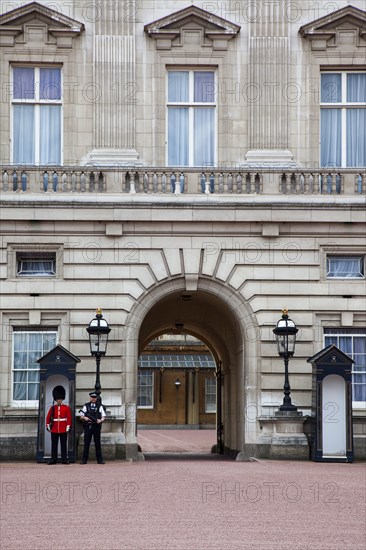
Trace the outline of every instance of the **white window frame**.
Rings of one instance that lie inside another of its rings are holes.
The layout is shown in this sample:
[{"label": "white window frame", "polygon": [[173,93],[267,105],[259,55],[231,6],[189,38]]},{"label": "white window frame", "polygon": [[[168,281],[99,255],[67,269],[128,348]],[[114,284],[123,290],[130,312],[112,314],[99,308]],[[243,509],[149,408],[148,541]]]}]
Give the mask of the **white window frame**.
[{"label": "white window frame", "polygon": [[[16,257],[16,277],[27,278],[35,277],[40,278],[52,278],[56,277],[56,252],[51,252],[42,255],[40,254],[29,252],[17,252]],[[35,263],[43,264],[42,263],[52,261],[52,267],[49,272],[40,269],[39,272],[30,272],[26,270],[19,269],[19,263],[27,262],[27,261],[31,261]]]},{"label": "white window frame", "polygon": [[[350,279],[357,280],[365,278],[365,257],[362,255],[342,255],[328,254],[326,257],[326,279],[344,279],[348,280]],[[358,259],[360,262],[360,268],[359,275],[349,276],[335,276],[330,274],[329,266],[329,262],[334,259],[344,260],[349,259]]]},{"label": "white window frame", "polygon": [[[346,337],[350,337],[352,340],[352,353],[351,358],[353,358],[353,349],[354,351],[353,338],[356,337],[366,337],[366,328],[363,333],[358,333],[352,328],[342,330],[342,327],[323,327],[327,329],[327,333],[324,332],[323,336],[324,340],[324,346],[328,344],[325,343],[327,337],[339,337],[337,338]],[[354,401],[352,396],[352,409],[366,409],[366,401]],[[352,370],[352,379],[354,374],[358,374],[365,373],[366,375],[366,366],[364,371],[360,371]],[[354,328],[357,329],[357,327]]]},{"label": "white window frame", "polygon": [[[140,409],[150,409],[150,410],[154,409],[154,394],[155,380],[154,371],[150,369],[140,369],[142,370],[138,370],[138,376],[137,397],[137,408]],[[144,374],[148,374],[147,373],[151,374],[151,385],[147,386],[151,389],[151,405],[142,405],[138,404],[139,397],[140,381],[140,375]]]},{"label": "white window frame", "polygon": [[[214,378],[210,378],[206,377],[205,380],[205,413],[208,414],[216,414],[217,410],[217,386],[216,379]],[[214,410],[210,410],[210,406],[212,406],[212,403],[208,403],[208,397],[214,395],[215,397],[215,403]],[[213,387],[215,388],[215,392],[210,391]],[[214,382],[214,384],[211,383]]]},{"label": "white window frame", "polygon": [[[36,369],[15,369],[15,334],[35,334],[33,333],[42,334],[55,334],[55,346],[57,345],[59,336],[57,328],[49,328],[43,327],[36,330],[27,329],[23,329],[19,330],[18,327],[13,327],[12,342],[12,367],[11,386],[12,406],[18,407],[21,406],[32,408],[38,406],[39,400],[27,400],[15,399],[14,396],[15,372],[23,371],[30,372],[39,372],[39,367]],[[42,357],[47,351],[46,351],[39,356]],[[29,348],[27,348],[27,353],[29,352]],[[29,383],[27,380],[27,384]]]},{"label": "white window frame", "polygon": [[[347,134],[346,130],[347,126],[347,109],[354,108],[366,108],[366,102],[347,102],[347,74],[365,74],[365,71],[358,70],[352,71],[344,71],[335,69],[333,70],[321,71],[320,82],[320,109],[341,109],[341,164],[341,168],[347,168]],[[321,80],[323,74],[341,74],[341,102],[321,102]],[[321,144],[320,142],[319,157],[321,159]],[[357,167],[351,167],[355,169]]]},{"label": "white window frame", "polygon": [[[214,155],[213,164],[217,163],[218,143],[218,109],[216,97],[217,95],[215,91],[214,92],[214,102],[194,102],[194,72],[212,72],[214,75],[214,91],[217,89],[217,69],[212,67],[197,67],[193,68],[189,67],[168,67],[166,75],[166,166],[173,167],[176,165],[169,165],[168,145],[169,147],[168,122],[168,116],[169,107],[184,107],[188,108],[188,136],[194,136],[194,109],[202,107],[205,108],[214,108]],[[169,72],[188,72],[189,86],[188,102],[168,102],[169,92],[169,80],[168,76]],[[189,139],[188,160],[187,167],[195,167],[194,160],[194,139]]]},{"label": "white window frame", "polygon": [[[11,64],[11,89],[10,100],[11,106],[10,110],[11,114],[11,118],[10,122],[11,126],[11,148],[10,155],[11,163],[14,164],[14,153],[13,149],[14,139],[14,122],[13,107],[16,105],[27,104],[35,106],[35,129],[34,138],[35,142],[34,161],[34,165],[40,165],[40,136],[41,132],[40,123],[40,105],[60,105],[60,115],[61,119],[60,124],[60,166],[63,166],[63,73],[62,66],[58,64],[52,64],[38,65],[26,63],[20,64]],[[13,98],[14,81],[13,72],[14,68],[30,68],[34,69],[35,97],[31,99],[17,99]],[[60,71],[61,98],[58,100],[40,99],[40,68],[59,69]]]}]

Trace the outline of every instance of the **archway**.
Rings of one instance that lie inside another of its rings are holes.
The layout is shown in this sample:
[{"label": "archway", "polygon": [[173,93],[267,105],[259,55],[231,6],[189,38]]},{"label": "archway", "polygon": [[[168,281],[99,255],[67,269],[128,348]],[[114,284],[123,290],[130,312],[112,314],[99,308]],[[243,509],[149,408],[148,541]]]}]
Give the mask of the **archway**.
[{"label": "archway", "polygon": [[195,336],[207,344],[218,362],[222,364],[222,407],[223,441],[225,452],[235,454],[243,449],[244,444],[255,444],[257,439],[256,422],[245,414],[246,408],[258,404],[258,352],[257,347],[259,340],[256,318],[242,296],[231,288],[210,279],[198,278],[196,290],[187,290],[185,278],[177,278],[161,283],[142,296],[132,310],[127,320],[125,345],[126,371],[125,402],[135,406],[134,414],[130,414],[125,430],[127,444],[136,442],[137,359],[146,345],[157,335],[175,330],[178,322],[183,331]]},{"label": "archway", "polygon": [[[189,453],[197,455],[207,454],[211,451],[222,453],[221,437],[217,446],[217,425],[216,418],[220,419],[219,425],[221,425],[221,411],[216,408],[222,401],[216,399],[216,386],[220,387],[219,370],[217,363],[210,350],[205,343],[185,331],[183,322],[176,320],[176,328],[153,339],[143,351],[138,359],[137,442],[143,453]],[[189,301],[192,297],[184,294],[184,300]]]}]

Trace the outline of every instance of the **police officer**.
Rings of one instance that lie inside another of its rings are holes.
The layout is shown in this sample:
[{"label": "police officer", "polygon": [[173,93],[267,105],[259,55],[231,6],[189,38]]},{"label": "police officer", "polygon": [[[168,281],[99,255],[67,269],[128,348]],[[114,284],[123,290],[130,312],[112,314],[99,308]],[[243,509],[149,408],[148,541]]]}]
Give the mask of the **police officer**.
[{"label": "police officer", "polygon": [[80,419],[84,424],[84,446],[82,458],[80,464],[86,464],[89,456],[89,449],[92,437],[94,438],[95,450],[97,462],[99,464],[103,464],[105,463],[102,456],[101,445],[101,426],[105,419],[106,415],[103,406],[99,403],[97,403],[98,395],[95,391],[89,392],[90,402],[85,404],[80,411],[81,413]]},{"label": "police officer", "polygon": [[67,435],[70,430],[72,422],[72,416],[70,407],[62,403],[66,394],[65,388],[60,385],[53,388],[53,398],[56,403],[56,405],[51,406],[47,414],[46,421],[46,425],[47,431],[51,432],[51,458],[48,462],[49,466],[57,463],[57,457],[58,441],[60,438],[61,454],[61,459],[63,464],[69,464],[69,461],[67,457]]}]

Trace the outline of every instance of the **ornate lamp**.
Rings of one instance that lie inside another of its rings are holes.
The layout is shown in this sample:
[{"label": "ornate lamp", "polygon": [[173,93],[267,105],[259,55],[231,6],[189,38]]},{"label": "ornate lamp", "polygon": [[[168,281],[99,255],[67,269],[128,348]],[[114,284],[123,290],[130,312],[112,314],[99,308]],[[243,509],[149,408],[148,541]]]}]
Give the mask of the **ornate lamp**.
[{"label": "ornate lamp", "polygon": [[277,323],[276,327],[273,331],[276,337],[277,348],[279,356],[284,358],[285,370],[284,396],[283,403],[278,410],[287,412],[292,411],[297,411],[297,407],[292,404],[290,394],[291,393],[289,381],[288,368],[289,358],[293,356],[295,350],[296,336],[298,329],[293,320],[289,318],[287,309],[282,309],[282,318]]},{"label": "ornate lamp", "polygon": [[101,308],[96,309],[96,315],[89,324],[87,331],[89,335],[90,351],[91,355],[96,357],[96,374],[95,391],[99,396],[101,392],[100,375],[100,365],[101,357],[106,355],[108,336],[111,330],[107,321],[103,317]]}]

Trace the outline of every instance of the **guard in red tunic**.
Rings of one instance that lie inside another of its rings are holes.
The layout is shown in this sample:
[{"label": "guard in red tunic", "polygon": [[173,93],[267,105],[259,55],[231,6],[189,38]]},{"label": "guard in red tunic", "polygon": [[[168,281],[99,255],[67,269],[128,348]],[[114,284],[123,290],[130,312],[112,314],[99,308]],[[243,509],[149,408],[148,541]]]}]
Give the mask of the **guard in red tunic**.
[{"label": "guard in red tunic", "polygon": [[48,462],[49,465],[56,464],[57,460],[58,441],[60,438],[61,452],[61,459],[63,464],[69,464],[69,461],[67,457],[67,435],[71,428],[72,420],[71,410],[69,406],[62,404],[66,394],[64,386],[56,386],[53,390],[53,398],[56,403],[49,410],[46,419],[46,427],[49,432],[51,432],[51,458]]}]

